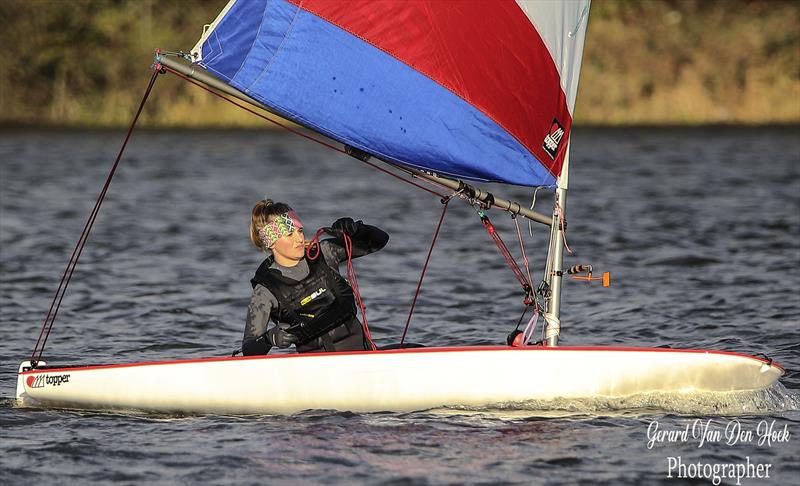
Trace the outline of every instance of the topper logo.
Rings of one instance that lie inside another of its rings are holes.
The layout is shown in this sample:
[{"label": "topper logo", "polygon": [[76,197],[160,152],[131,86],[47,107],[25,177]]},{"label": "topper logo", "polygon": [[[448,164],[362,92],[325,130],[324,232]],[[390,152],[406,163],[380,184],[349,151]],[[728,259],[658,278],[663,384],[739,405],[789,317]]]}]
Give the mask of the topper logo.
[{"label": "topper logo", "polygon": [[564,135],[564,131],[563,127],[555,117],[548,132],[544,139],[542,149],[553,159],[555,159],[557,153]]},{"label": "topper logo", "polygon": [[45,385],[45,375],[36,375],[34,376],[32,375],[27,377],[26,383],[29,388],[43,388]]},{"label": "topper logo", "polygon": [[49,385],[59,386],[63,383],[69,383],[70,374],[65,374],[63,375],[54,375],[50,376],[50,375],[46,376],[45,383]]}]

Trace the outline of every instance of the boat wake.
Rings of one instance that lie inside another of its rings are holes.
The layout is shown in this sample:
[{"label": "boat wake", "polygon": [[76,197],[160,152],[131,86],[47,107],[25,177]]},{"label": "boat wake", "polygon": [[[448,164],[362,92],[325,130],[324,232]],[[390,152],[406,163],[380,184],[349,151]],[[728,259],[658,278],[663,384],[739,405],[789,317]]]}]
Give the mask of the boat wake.
[{"label": "boat wake", "polygon": [[[670,413],[684,415],[723,416],[768,415],[800,411],[800,393],[788,389],[779,382],[773,386],[763,390],[728,392],[673,393],[645,393],[622,397],[599,397],[588,399],[531,400],[501,403],[481,407],[453,406],[428,410],[424,413],[442,414],[446,415],[472,413],[499,415],[510,418],[533,417],[549,418],[582,415],[642,415]],[[155,419],[170,420],[207,415],[200,413],[171,413],[136,410],[86,410],[67,407],[55,407],[51,405],[40,409],[60,409],[81,414],[95,415],[100,414],[140,416]],[[20,405],[14,399],[0,400],[0,408],[16,408]],[[294,415],[299,416],[320,411],[307,410]],[[248,417],[253,415],[232,414],[228,416]],[[40,408],[29,404],[25,408],[34,409]],[[348,413],[325,410],[334,414]]]},{"label": "boat wake", "polygon": [[684,415],[729,416],[756,415],[800,411],[800,394],[790,390],[778,383],[771,387],[761,390],[726,392],[659,393],[645,393],[632,395],[625,397],[601,397],[577,399],[529,400],[518,402],[507,402],[484,407],[448,407],[446,411],[498,412],[502,414],[518,412],[523,412],[527,415],[547,417],[577,415],[619,413],[629,414],[672,413]]}]

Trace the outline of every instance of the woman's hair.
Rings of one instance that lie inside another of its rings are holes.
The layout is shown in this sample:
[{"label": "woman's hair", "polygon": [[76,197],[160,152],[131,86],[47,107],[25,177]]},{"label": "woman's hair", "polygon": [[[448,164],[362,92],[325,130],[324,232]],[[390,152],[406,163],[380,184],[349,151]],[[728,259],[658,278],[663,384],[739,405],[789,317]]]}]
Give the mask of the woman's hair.
[{"label": "woman's hair", "polygon": [[259,230],[269,223],[270,218],[293,210],[286,203],[274,202],[270,199],[264,199],[256,203],[252,210],[251,220],[249,230],[249,236],[252,243],[259,249],[265,249],[265,245],[259,234]]}]

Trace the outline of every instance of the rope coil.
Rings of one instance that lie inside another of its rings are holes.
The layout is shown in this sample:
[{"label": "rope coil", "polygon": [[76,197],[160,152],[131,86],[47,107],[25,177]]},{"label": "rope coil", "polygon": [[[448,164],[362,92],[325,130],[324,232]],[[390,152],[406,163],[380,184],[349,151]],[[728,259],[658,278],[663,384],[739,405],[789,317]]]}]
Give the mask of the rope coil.
[{"label": "rope coil", "polygon": [[[364,338],[369,345],[372,351],[378,350],[372,339],[368,324],[365,305],[361,297],[356,276],[355,269],[352,262],[352,239],[347,233],[343,233],[342,236],[347,257],[347,279],[353,292],[357,305],[361,311],[362,319],[361,325]],[[314,236],[307,245],[306,250],[306,257],[313,261],[319,257],[321,251],[319,239],[322,234],[326,233],[334,235],[333,231],[330,228],[324,227],[317,230]],[[312,256],[313,249],[316,249]]]}]

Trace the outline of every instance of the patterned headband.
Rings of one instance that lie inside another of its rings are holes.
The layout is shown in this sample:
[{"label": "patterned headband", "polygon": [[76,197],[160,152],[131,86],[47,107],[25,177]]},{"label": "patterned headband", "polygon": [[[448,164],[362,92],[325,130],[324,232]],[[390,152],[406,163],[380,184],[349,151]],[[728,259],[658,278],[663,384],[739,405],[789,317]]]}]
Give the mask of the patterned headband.
[{"label": "patterned headband", "polygon": [[301,229],[304,227],[295,211],[290,211],[279,215],[275,216],[273,220],[258,230],[259,237],[264,245],[264,250],[268,249],[282,236],[289,236],[297,229]]}]

